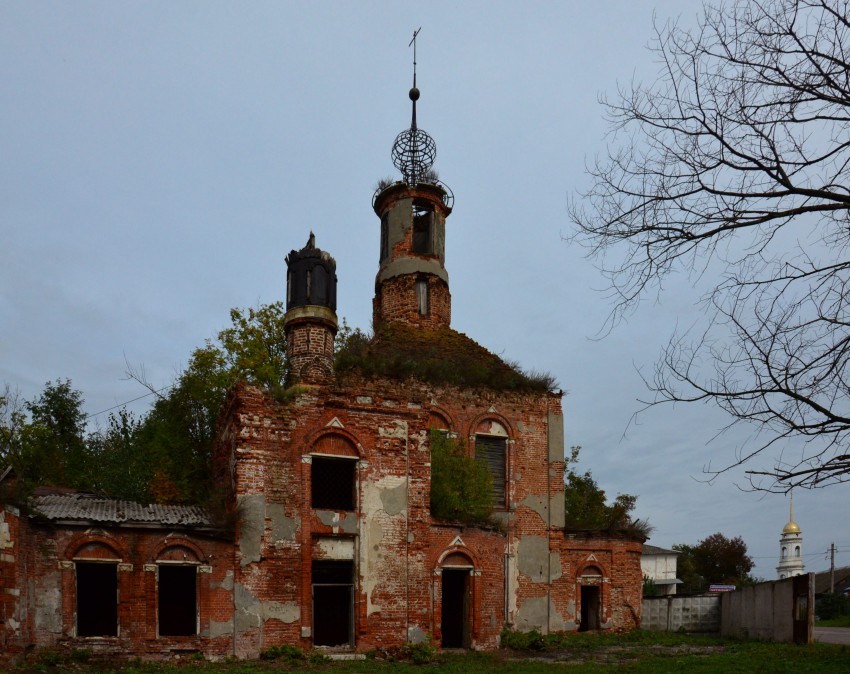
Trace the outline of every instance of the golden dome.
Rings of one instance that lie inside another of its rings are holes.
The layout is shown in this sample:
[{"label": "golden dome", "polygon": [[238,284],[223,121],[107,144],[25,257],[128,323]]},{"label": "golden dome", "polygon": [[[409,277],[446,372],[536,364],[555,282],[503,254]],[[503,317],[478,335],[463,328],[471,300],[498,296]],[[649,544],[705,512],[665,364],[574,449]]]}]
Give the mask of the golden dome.
[{"label": "golden dome", "polygon": [[800,533],[800,527],[792,520],[787,523],[781,532],[784,534]]}]

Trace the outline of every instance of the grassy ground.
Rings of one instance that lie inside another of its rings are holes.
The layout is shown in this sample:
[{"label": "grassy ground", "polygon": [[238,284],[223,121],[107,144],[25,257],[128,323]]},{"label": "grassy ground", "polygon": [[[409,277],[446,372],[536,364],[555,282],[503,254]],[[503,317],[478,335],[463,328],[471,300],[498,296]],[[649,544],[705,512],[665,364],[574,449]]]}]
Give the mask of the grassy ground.
[{"label": "grassy ground", "polygon": [[827,620],[820,620],[816,622],[816,627],[850,627],[850,615],[844,615],[833,619]]},{"label": "grassy ground", "polygon": [[[421,674],[480,674],[495,672],[522,674],[576,673],[617,671],[638,673],[683,672],[694,674],[717,672],[786,672],[790,674],[846,672],[850,669],[850,651],[847,647],[818,644],[806,646],[752,642],[736,642],[684,635],[638,632],[625,635],[572,635],[555,643],[537,644],[542,650],[524,651],[501,650],[495,653],[437,654],[426,648],[395,655],[406,660],[388,661],[379,657],[362,661],[327,662],[318,657],[306,658],[294,652],[288,652],[273,660],[219,662],[215,663],[189,658],[162,663],[144,663],[137,661],[98,660],[81,651],[64,656],[53,653],[34,654],[28,661],[9,671],[19,674],[74,672],[92,672],[130,674],[255,674],[295,671],[322,674],[352,673]],[[411,657],[423,662],[416,665]]]}]

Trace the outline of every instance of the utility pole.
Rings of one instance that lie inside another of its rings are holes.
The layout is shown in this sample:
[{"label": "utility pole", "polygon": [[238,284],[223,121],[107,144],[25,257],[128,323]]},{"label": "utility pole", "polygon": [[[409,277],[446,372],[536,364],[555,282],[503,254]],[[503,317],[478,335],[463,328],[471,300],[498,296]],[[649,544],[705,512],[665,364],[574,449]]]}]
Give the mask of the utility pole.
[{"label": "utility pole", "polygon": [[834,593],[834,574],[835,568],[834,564],[835,564],[834,560],[835,554],[835,546],[834,541],[831,545],[831,555],[830,578],[830,594]]}]

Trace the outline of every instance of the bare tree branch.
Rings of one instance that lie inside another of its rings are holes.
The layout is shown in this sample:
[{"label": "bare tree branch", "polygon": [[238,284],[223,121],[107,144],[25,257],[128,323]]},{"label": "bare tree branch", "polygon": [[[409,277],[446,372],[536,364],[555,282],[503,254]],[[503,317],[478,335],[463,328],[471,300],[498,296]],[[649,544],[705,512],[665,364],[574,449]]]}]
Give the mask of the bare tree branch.
[{"label": "bare tree branch", "polygon": [[573,237],[597,260],[616,302],[608,324],[611,328],[649,292],[661,292],[661,282],[674,271],[705,280],[708,274],[719,273],[705,299],[709,326],[695,340],[691,334],[673,334],[647,384],[654,395],[644,403],[649,406],[670,402],[711,402],[730,415],[731,423],[754,424],[758,431],[755,444],[741,450],[732,468],[790,440],[802,446],[793,460],[780,454],[772,469],[747,470],[753,488],[784,491],[794,486],[819,487],[850,480],[850,255],[850,7],[839,0],[739,0],[717,8],[707,7],[697,30],[686,31],[673,22],[656,26],[654,48],[663,67],[652,85],[633,84],[604,102],[611,131],[607,154],[589,167],[592,188],[570,201],[570,215],[578,227]]}]

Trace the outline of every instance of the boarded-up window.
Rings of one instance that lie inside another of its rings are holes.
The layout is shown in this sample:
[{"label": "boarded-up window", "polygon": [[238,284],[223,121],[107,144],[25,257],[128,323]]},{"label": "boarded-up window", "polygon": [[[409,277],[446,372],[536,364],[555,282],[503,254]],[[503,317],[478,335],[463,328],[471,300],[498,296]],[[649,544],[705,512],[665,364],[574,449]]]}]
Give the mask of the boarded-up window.
[{"label": "boarded-up window", "polygon": [[313,509],[322,509],[342,511],[351,511],[355,510],[356,460],[317,456],[312,457],[311,478],[312,504]]},{"label": "boarded-up window", "polygon": [[497,437],[478,434],[475,440],[475,453],[476,459],[484,464],[492,476],[493,486],[493,507],[498,508],[506,508],[506,481],[507,439],[503,437]]},{"label": "boarded-up window", "polygon": [[117,617],[117,564],[77,562],[75,566],[76,576],[76,593],[77,637],[115,636],[118,634]]},{"label": "boarded-up window", "polygon": [[192,565],[159,565],[158,570],[158,628],[160,636],[191,636],[197,634],[197,568]]}]

